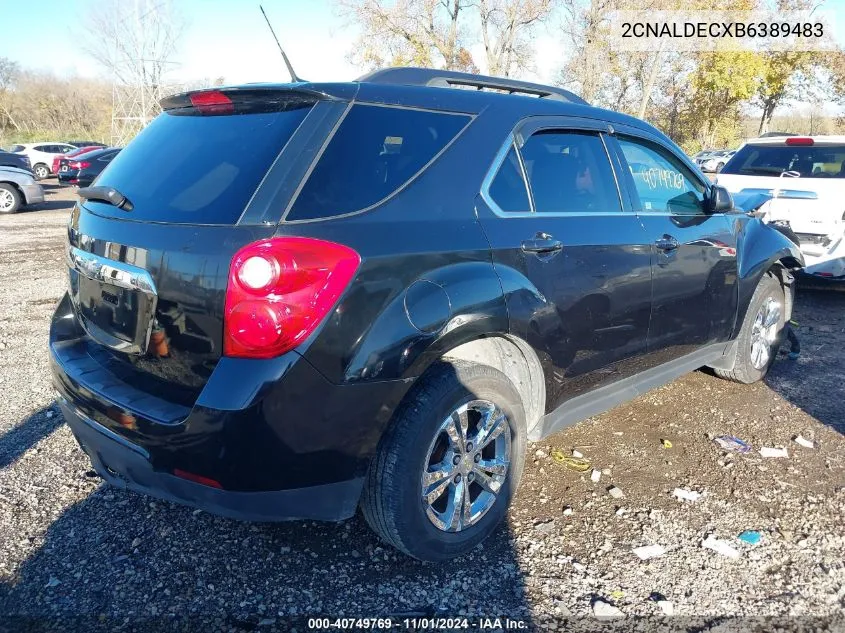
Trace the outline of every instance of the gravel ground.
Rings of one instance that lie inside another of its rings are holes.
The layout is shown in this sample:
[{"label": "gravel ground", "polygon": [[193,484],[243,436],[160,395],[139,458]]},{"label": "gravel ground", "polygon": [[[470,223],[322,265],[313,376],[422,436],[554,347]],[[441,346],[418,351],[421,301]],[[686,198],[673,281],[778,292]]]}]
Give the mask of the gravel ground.
[{"label": "gravel ground", "polygon": [[[699,371],[531,447],[525,475],[507,524],[470,556],[439,566],[408,560],[377,541],[359,517],[340,524],[294,523],[275,525],[239,523],[104,486],[95,476],[55,408],[48,370],[46,340],[50,313],[66,287],[62,248],[71,192],[50,187],[47,202],[34,210],[0,219],[0,507],[0,629],[39,628],[128,630],[140,620],[157,630],[206,619],[202,630],[266,630],[289,627],[289,616],[318,615],[363,616],[461,614],[510,616],[541,629],[590,625],[597,598],[605,601],[653,631],[667,600],[675,612],[674,627],[719,631],[732,622],[740,628],[842,630],[845,601],[845,388],[845,294],[800,293],[795,316],[803,351],[798,361],[780,360],[764,383],[741,387]],[[778,459],[724,452],[711,439],[729,433],[760,447],[786,447],[790,457]],[[603,475],[598,483],[553,459],[556,450],[568,455],[576,447]],[[736,560],[701,546],[711,534],[737,550]],[[631,550],[648,544],[665,547],[664,555],[642,562]],[[679,501],[670,494],[677,486],[704,493],[698,501]],[[736,537],[745,530],[760,530],[762,541],[750,546]],[[792,441],[799,434],[816,443],[807,449]],[[616,499],[607,490],[617,486],[625,496]]]}]

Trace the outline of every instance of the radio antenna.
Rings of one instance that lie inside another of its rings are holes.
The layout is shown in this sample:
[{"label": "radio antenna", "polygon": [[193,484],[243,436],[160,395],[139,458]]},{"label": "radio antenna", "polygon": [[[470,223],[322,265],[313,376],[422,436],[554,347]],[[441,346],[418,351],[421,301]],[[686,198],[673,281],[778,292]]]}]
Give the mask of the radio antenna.
[{"label": "radio antenna", "polygon": [[294,83],[305,81],[297,76],[288,58],[279,41],[262,5],[258,5],[264,18],[278,47],[288,71],[291,77],[291,81]]}]

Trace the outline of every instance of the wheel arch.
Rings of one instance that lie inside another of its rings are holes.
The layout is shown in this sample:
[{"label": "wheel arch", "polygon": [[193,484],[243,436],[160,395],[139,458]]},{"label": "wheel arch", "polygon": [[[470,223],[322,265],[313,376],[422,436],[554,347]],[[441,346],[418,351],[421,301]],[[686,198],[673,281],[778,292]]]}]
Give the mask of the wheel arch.
[{"label": "wheel arch", "polygon": [[791,315],[793,296],[792,284],[794,280],[792,272],[804,266],[804,259],[798,246],[783,233],[774,228],[763,223],[757,218],[752,218],[746,226],[738,243],[739,266],[738,271],[738,308],[734,336],[738,333],[755,290],[764,274],[771,272],[777,276],[788,298],[787,317]]}]

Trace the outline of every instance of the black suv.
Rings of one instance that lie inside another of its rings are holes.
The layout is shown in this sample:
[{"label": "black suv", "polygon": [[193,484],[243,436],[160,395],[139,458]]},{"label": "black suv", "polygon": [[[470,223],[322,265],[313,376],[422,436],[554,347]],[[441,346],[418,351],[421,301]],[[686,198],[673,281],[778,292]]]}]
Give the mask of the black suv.
[{"label": "black suv", "polygon": [[379,71],[350,83],[254,85],[188,93],[164,99],[162,112],[81,194],[68,226],[69,291],[56,310],[50,333],[52,368],[65,418],[97,470],[107,482],[230,517],[260,521],[349,518],[358,508],[381,538],[416,558],[439,561],[465,552],[487,537],[503,517],[522,473],[526,444],[705,365],[736,381],[751,383],[766,375],[793,304],[793,271],[803,263],[797,245],[758,219],[735,210],[726,191],[711,185],[668,137],[639,119],[592,107],[568,91],[524,82],[404,67]]}]

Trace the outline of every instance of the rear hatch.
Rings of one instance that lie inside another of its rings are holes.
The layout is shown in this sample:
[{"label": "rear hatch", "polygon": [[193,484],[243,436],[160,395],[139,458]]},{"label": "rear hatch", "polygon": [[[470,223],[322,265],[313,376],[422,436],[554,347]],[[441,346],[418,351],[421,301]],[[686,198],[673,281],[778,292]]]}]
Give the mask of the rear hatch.
[{"label": "rear hatch", "polygon": [[739,150],[718,176],[717,182],[735,194],[765,193],[774,197],[763,209],[769,220],[786,221],[801,240],[802,250],[809,254],[821,254],[835,241],[840,239],[845,229],[845,143],[820,141],[802,137],[790,137],[776,142],[750,143]]},{"label": "rear hatch", "polygon": [[[228,274],[233,254],[244,245],[272,235],[284,207],[275,207],[285,188],[278,182],[305,169],[301,149],[294,140],[313,120],[322,96],[303,90],[255,89],[250,90],[202,92],[167,99],[164,112],[142,131],[103,171],[96,183],[98,190],[115,190],[129,202],[119,206],[88,193],[74,209],[69,226],[68,257],[72,308],[86,333],[87,355],[137,390],[185,406],[193,405],[222,353],[223,314]],[[264,180],[271,181],[270,193],[258,194]]]}]

